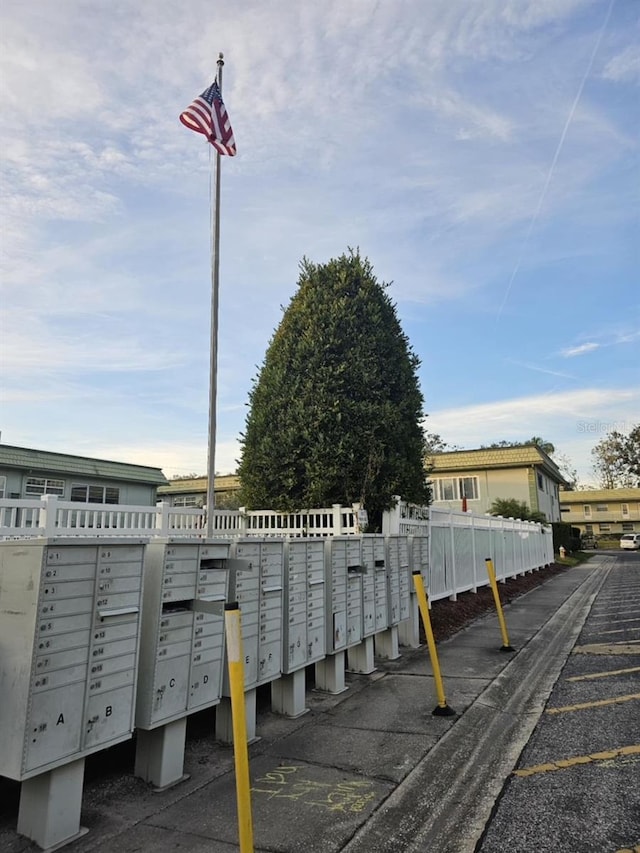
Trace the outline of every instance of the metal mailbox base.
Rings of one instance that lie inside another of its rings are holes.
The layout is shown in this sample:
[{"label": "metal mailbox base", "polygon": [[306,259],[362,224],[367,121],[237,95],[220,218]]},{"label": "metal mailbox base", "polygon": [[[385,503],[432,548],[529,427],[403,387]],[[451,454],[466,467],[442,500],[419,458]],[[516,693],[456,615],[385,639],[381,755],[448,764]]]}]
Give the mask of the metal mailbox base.
[{"label": "metal mailbox base", "polygon": [[331,654],[315,664],[316,685],[316,689],[333,694],[338,694],[343,692],[348,689],[345,683],[345,652],[341,651],[334,654]]},{"label": "metal mailbox base", "polygon": [[419,629],[419,611],[416,594],[411,594],[410,599],[410,617],[399,624],[398,629],[399,641],[401,645],[412,648],[417,648],[420,646]]},{"label": "metal mailbox base", "polygon": [[303,668],[292,673],[283,675],[271,684],[272,711],[292,718],[297,718],[310,711],[306,706],[306,684],[305,669]]},{"label": "metal mailbox base", "polygon": [[375,636],[375,650],[377,655],[381,658],[392,660],[400,658],[398,638],[398,625],[393,625]]},{"label": "metal mailbox base", "polygon": [[135,775],[154,785],[157,791],[161,791],[178,783],[188,778],[183,772],[187,722],[185,717],[151,730],[137,729],[137,736],[135,766]]},{"label": "metal mailbox base", "polygon": [[[233,721],[230,697],[222,697],[220,702],[216,707],[216,716],[215,729],[216,739],[221,742],[227,744],[232,744],[234,740],[233,735]],[[260,739],[256,735],[256,687],[245,691],[245,707],[247,743],[252,743]]]},{"label": "metal mailbox base", "polygon": [[374,639],[372,635],[363,639],[361,643],[347,650],[347,656],[348,668],[350,672],[365,674],[373,673],[376,669],[374,661]]},{"label": "metal mailbox base", "polygon": [[85,759],[82,758],[22,782],[17,828],[18,832],[33,841],[45,850],[52,851],[87,833],[88,830],[80,826]]}]

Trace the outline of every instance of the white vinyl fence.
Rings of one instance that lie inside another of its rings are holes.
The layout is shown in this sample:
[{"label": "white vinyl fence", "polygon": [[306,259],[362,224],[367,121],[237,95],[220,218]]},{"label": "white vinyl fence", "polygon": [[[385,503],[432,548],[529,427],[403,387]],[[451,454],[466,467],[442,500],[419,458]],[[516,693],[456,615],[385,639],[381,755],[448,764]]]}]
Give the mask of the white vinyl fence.
[{"label": "white vinyl fence", "polygon": [[[553,562],[552,530],[537,523],[458,511],[411,505],[398,499],[396,506],[383,519],[383,535],[428,536],[428,570],[424,572],[431,601],[455,595],[489,583],[484,558],[491,557],[500,580],[540,568]],[[206,528],[204,510],[199,508],[176,508],[163,503],[153,507],[92,504],[62,501],[52,494],[33,500],[0,499],[0,539],[17,539],[38,536],[126,536],[147,537],[166,536],[204,537]],[[272,511],[218,510],[214,512],[214,535],[225,537],[250,536],[323,537],[358,533],[358,505],[347,507],[333,507],[290,513]]]}]

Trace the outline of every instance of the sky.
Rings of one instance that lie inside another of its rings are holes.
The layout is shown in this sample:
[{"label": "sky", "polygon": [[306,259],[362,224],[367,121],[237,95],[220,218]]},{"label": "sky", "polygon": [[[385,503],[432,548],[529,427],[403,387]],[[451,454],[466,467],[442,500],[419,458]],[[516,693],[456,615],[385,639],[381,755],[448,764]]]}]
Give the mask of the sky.
[{"label": "sky", "polygon": [[207,472],[211,310],[212,146],[179,122],[179,114],[214,80],[219,52],[224,54],[222,90],[237,145],[237,157],[222,157],[215,470],[234,472],[252,383],[297,284],[302,257],[321,263],[357,247],[385,283],[416,355],[428,429],[460,449],[541,436],[570,458],[583,484],[593,482],[591,450],[612,428],[624,432],[640,421],[640,29],[638,0],[238,0],[230,4],[214,0],[4,0],[0,8],[1,166],[0,425],[2,443],[161,467],[167,477]]}]

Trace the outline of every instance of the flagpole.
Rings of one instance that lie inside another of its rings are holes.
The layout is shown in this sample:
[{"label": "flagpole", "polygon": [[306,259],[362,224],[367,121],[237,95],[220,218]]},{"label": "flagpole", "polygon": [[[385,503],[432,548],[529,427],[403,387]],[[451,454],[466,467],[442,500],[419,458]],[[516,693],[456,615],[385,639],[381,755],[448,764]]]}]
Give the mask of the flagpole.
[{"label": "flagpole", "polygon": [[[209,404],[208,454],[207,473],[206,524],[206,536],[210,539],[213,535],[213,515],[215,507],[215,459],[216,425],[218,325],[219,279],[220,206],[221,160],[220,152],[216,150],[215,171],[215,194],[211,281],[210,375]],[[224,63],[223,54],[219,52],[217,76],[218,87],[222,92],[222,71]]]}]

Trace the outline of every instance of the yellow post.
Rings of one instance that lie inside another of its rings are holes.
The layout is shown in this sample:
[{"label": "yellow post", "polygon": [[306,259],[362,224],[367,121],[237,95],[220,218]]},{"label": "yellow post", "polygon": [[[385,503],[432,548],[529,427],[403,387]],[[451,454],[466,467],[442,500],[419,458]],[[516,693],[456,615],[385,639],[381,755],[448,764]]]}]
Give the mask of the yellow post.
[{"label": "yellow post", "polygon": [[413,574],[414,586],[426,636],[438,701],[438,705],[432,713],[438,716],[450,716],[455,715],[455,711],[447,704],[441,674],[436,646],[431,624],[427,597],[422,576],[419,570],[414,570]]},{"label": "yellow post", "polygon": [[241,626],[241,616],[238,603],[225,604],[225,628],[230,687],[233,737],[236,780],[236,790],[239,840],[241,853],[254,853],[253,836],[246,722],[243,657]]},{"label": "yellow post", "polygon": [[497,611],[502,637],[503,644],[500,650],[511,652],[516,650],[510,644],[500,599],[493,562],[491,558],[486,558],[485,561],[488,573],[490,584],[492,589]]}]

